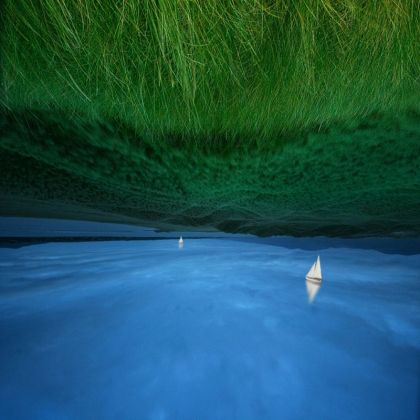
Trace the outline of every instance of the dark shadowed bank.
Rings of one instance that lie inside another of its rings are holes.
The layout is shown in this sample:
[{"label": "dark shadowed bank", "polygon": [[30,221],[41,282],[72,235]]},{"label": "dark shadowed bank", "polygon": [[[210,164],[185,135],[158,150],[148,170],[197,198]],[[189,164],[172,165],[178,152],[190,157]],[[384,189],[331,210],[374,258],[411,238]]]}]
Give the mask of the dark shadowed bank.
[{"label": "dark shadowed bank", "polygon": [[129,129],[116,125],[65,119],[64,115],[27,112],[22,114],[3,113],[1,117],[0,160],[2,171],[0,182],[2,215],[44,216],[134,223],[166,229],[195,229],[250,233],[264,236],[283,234],[300,236],[311,235],[350,236],[355,235],[415,235],[420,233],[420,116],[414,112],[396,116],[373,116],[361,120],[356,124],[338,124],[322,130],[316,129],[287,136],[281,135],[267,147],[258,147],[249,143],[236,147],[196,148],[180,144],[174,135],[165,142],[154,142],[141,138]]}]

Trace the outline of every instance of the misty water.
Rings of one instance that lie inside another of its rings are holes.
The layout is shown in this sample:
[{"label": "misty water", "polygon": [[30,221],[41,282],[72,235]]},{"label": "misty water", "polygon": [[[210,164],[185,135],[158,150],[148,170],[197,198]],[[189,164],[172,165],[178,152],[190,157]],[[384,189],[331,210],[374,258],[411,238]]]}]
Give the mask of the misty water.
[{"label": "misty water", "polygon": [[[186,239],[182,250],[176,240],[46,243],[14,248],[0,247],[0,418],[9,419],[291,419],[414,419],[418,416],[420,328],[420,254],[397,253],[335,244],[318,249],[307,239],[307,247],[290,247],[255,241],[223,239]],[[307,301],[305,276],[318,254],[322,258],[323,286],[311,305]]]}]

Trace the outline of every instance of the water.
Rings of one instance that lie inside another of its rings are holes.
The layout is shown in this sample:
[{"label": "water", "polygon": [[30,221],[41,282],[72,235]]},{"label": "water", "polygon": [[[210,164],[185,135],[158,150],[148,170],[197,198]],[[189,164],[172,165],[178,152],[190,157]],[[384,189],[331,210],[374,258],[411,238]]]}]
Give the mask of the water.
[{"label": "water", "polygon": [[41,244],[14,249],[0,248],[0,419],[241,419],[414,419],[418,417],[420,333],[420,255],[387,254],[370,249],[334,247],[320,250],[324,282],[313,304],[307,304],[305,275],[319,253],[315,250],[225,239],[186,239],[181,251],[176,240],[62,243]]}]

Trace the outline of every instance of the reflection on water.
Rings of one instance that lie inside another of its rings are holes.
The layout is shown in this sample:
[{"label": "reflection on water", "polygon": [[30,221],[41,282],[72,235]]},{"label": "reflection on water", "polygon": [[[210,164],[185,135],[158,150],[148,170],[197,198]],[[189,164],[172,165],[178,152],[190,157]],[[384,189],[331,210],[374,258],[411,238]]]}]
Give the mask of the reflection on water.
[{"label": "reflection on water", "polygon": [[321,283],[319,282],[315,282],[310,280],[306,280],[306,285],[308,300],[309,303],[312,303],[314,300],[321,286]]},{"label": "reflection on water", "polygon": [[[312,266],[311,277],[318,277],[314,251],[229,240],[188,239],[188,252],[180,252],[173,239],[164,241],[64,243],[34,245],[15,249],[0,248],[0,419],[56,418],[101,419],[205,419],[253,420],[304,419],[415,419],[417,410],[420,342],[419,283],[420,255],[385,254],[372,250],[328,247],[322,250],[323,276],[327,282],[315,305],[307,305],[302,275]],[[318,291],[314,282],[307,294],[312,300]]]}]

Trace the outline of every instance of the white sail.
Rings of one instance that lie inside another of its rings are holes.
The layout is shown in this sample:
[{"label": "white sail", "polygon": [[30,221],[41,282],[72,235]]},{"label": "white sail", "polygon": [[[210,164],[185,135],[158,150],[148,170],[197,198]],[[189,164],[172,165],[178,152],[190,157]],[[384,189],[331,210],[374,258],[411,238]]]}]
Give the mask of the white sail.
[{"label": "white sail", "polygon": [[183,248],[184,242],[182,236],[178,239],[180,240],[178,242],[179,248]]},{"label": "white sail", "polygon": [[320,258],[318,255],[316,263],[316,268],[315,272],[316,278],[322,279],[321,266]]},{"label": "white sail", "polygon": [[322,276],[321,267],[320,257],[318,255],[316,262],[314,263],[309,271],[306,276],[308,279],[308,277],[312,279],[322,280]]},{"label": "white sail", "polygon": [[314,277],[315,269],[316,265],[316,261],[311,267],[306,276],[307,277]]}]

